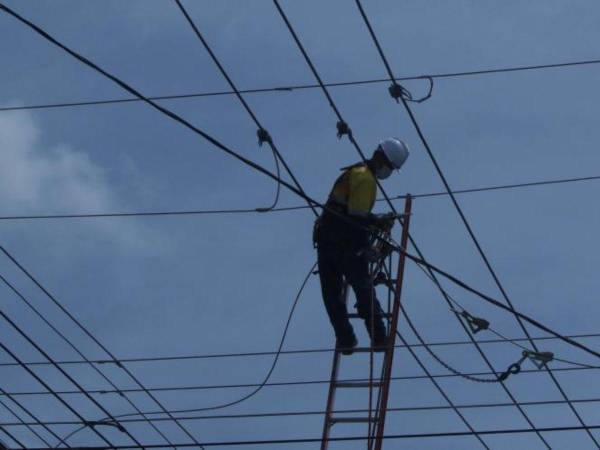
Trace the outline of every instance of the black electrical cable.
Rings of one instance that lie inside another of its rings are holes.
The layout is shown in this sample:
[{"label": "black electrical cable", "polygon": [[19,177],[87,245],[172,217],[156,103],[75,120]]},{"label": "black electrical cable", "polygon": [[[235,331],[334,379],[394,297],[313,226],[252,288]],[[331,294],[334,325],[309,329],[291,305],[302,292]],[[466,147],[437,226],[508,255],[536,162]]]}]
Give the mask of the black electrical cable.
[{"label": "black electrical cable", "polygon": [[[174,361],[247,357],[270,356],[275,355],[277,351],[261,351],[259,352],[219,353],[191,355],[147,357],[138,357],[122,358],[118,360],[121,364],[130,363],[165,362]],[[330,353],[334,351],[334,348],[311,348],[309,349],[304,349],[281,351],[279,355],[287,355],[321,353]],[[57,360],[56,363],[60,365],[86,365],[90,363],[97,364],[115,364],[115,361],[100,359],[86,361],[84,360]],[[500,339],[483,339],[478,341],[479,344],[514,343],[528,341],[528,338],[510,338],[499,334]],[[442,346],[473,345],[472,341],[438,341],[425,343],[429,346]],[[600,333],[592,333],[590,334],[584,334],[568,335],[567,337],[574,339],[585,338],[596,338],[600,337]],[[600,369],[600,366],[595,366],[583,363],[565,360],[564,362],[578,367]],[[29,366],[40,366],[51,365],[46,361],[30,361],[23,363]],[[541,336],[532,338],[537,341],[556,340],[560,338],[553,336]],[[9,362],[2,362],[0,367],[5,367],[18,366],[18,364]],[[414,348],[423,347],[422,343],[413,343],[408,345]],[[405,348],[402,344],[393,346],[397,349]],[[496,331],[490,328],[490,332],[497,333]],[[554,358],[558,361],[561,359]]]},{"label": "black electrical cable", "polygon": [[[108,377],[91,361],[84,355],[78,347],[49,321],[24,295],[11,283],[2,275],[0,273],[0,280],[36,315],[62,340],[83,359],[82,363],[88,365],[118,392],[119,390],[116,384]],[[172,444],[168,437],[159,429],[153,426],[154,430],[170,445],[172,446]],[[136,411],[141,412],[132,400],[128,397],[124,395],[123,397],[128,404],[133,407]],[[60,366],[60,362],[54,361],[46,361],[47,366],[57,364]]]},{"label": "black electrical cable", "polygon": [[[29,424],[32,425],[40,425],[44,429],[51,435],[58,440],[61,438],[50,428],[42,422],[40,420],[37,416],[30,411],[27,407],[17,400],[16,400],[12,394],[5,391],[4,389],[0,388],[0,394],[7,397],[13,403],[17,406],[36,422]],[[50,446],[50,444],[40,436],[38,436],[46,445]]]},{"label": "black electrical cable", "polygon": [[[239,384],[203,385],[171,386],[148,388],[147,390],[153,392],[170,392],[204,390],[235,389],[253,388],[260,386],[260,383],[243,383]],[[286,381],[267,383],[263,387],[309,386],[314,385],[329,384],[330,379],[323,380]],[[119,390],[108,390],[102,389],[86,390],[87,393],[92,394],[107,395],[112,394],[145,392],[144,390],[135,388],[127,388]],[[599,370],[600,367],[596,366],[584,367],[560,367],[552,369],[558,372],[577,372],[591,370]],[[18,396],[39,396],[52,395],[47,392],[39,391],[20,391],[7,393],[5,395]],[[391,381],[408,381],[428,379],[426,375],[408,375],[402,376],[391,377]],[[437,379],[454,378],[459,376],[453,373],[445,373],[443,374],[432,374],[431,376]],[[497,372],[470,372],[466,375],[475,376],[494,376]],[[365,382],[370,381],[366,378],[355,378],[339,380],[341,382]],[[54,391],[60,395],[70,395],[81,394],[80,392],[72,390],[65,390],[63,391]],[[520,374],[534,374],[539,373],[540,369],[522,369]]]},{"label": "black electrical cable", "polygon": [[[519,434],[525,434],[535,432],[564,432],[588,430],[600,430],[600,425],[592,425],[590,426],[550,427],[541,427],[533,429],[527,428],[500,429],[488,430],[480,430],[476,432],[479,435],[489,436],[496,435]],[[241,441],[231,441],[209,442],[201,444],[207,447],[232,446],[269,445],[297,444],[304,443],[317,443],[321,442],[322,438],[296,438],[292,439],[251,440]],[[421,433],[385,435],[381,438],[390,440],[399,439],[413,439],[459,437],[473,436],[476,433],[468,431],[457,431],[455,432]],[[330,442],[348,442],[365,441],[369,438],[366,436],[336,437],[329,437]],[[134,446],[117,446],[111,447],[89,446],[87,447],[81,447],[81,450],[108,450],[113,449],[117,450],[136,449],[141,448]],[[194,444],[188,444],[182,443],[175,446],[185,448],[194,446]],[[159,445],[145,445],[144,447],[150,449],[162,447]],[[28,450],[50,450],[46,448],[31,448]]]},{"label": "black electrical cable", "polygon": [[[0,427],[0,431],[10,438],[11,440],[22,448],[25,449],[26,447],[14,434],[5,429],[1,426]],[[0,448],[4,448],[1,441],[0,442]]]},{"label": "black electrical cable", "polygon": [[[147,216],[151,217],[156,216],[206,215],[237,214],[266,213],[281,212],[308,209],[309,205],[298,205],[286,207],[272,208],[265,210],[260,208],[244,209],[195,210],[167,211],[131,212],[119,212],[79,214],[27,215],[22,215],[0,216],[0,220],[21,220],[44,219],[57,219],[126,217]],[[461,194],[483,192],[501,190],[550,185],[595,180],[600,180],[600,176],[583,177],[569,178],[500,185],[457,190],[453,191],[454,195]],[[437,192],[417,194],[411,195],[413,199],[420,198],[430,198],[449,195],[446,191],[441,192]],[[390,197],[391,200],[401,200],[406,198],[405,194]],[[377,199],[376,202],[386,201],[384,199]]]},{"label": "black electrical cable", "polygon": [[[510,309],[514,311],[514,307],[508,295],[474,233],[465,215],[452,192],[448,182],[437,161],[408,103],[407,99],[403,96],[400,96],[395,99],[401,102],[409,117],[425,149],[446,189],[470,236],[486,266]],[[382,60],[388,73],[392,86],[398,86],[394,80],[395,78],[394,74],[376,35],[362,6],[360,0],[354,0],[357,6],[365,24]],[[564,398],[568,401],[568,397],[549,367],[544,365],[553,382]],[[586,426],[579,413],[573,405],[569,405],[571,410],[581,425]],[[528,330],[516,314],[514,315],[526,336],[530,337]],[[588,429],[588,435],[599,450],[600,444],[592,433]],[[535,351],[539,351],[534,341],[529,340]],[[538,434],[540,438],[544,441],[548,448],[550,448],[549,444]]]},{"label": "black electrical cable", "polygon": [[[440,73],[396,78],[395,81],[404,81],[430,79],[442,79],[524,71],[583,66],[600,64],[600,60],[584,60],[570,62],[488,69],[457,72]],[[135,96],[129,98],[68,102],[18,106],[0,107],[0,112],[8,111],[37,110],[113,104],[131,103],[143,101]],[[319,84],[296,85],[238,90],[241,94],[293,92],[297,90],[316,89],[320,88]],[[174,95],[150,96],[150,100],[176,100],[194,98],[235,95],[235,91],[216,91],[210,92],[191,93]],[[390,81],[389,78],[342,82],[324,83],[325,87],[334,87],[357,86],[386,83]]]},{"label": "black electrical cable", "polygon": [[[275,159],[277,170],[277,178],[280,178],[279,166],[278,161],[281,161],[288,174],[298,189],[304,193],[304,191],[299,182],[284,159],[281,153],[275,144],[272,138],[260,122],[258,118],[239,91],[232,79],[228,74],[212,49],[183,5],[180,0],[174,0],[176,4],[197,37],[231,88],[242,105],[258,128],[259,142],[261,146],[264,140],[269,146]],[[264,208],[264,211],[272,210],[277,204],[281,185],[277,181],[277,193],[273,205],[268,208]],[[308,204],[315,216],[319,216],[314,206],[309,201]]]},{"label": "black electrical cable", "polygon": [[[0,404],[14,417],[45,445],[50,447],[50,443],[42,436],[35,429],[32,424],[28,424],[5,402],[0,399]],[[25,413],[29,414],[26,410]],[[21,443],[20,445],[25,448]],[[2,389],[1,392],[5,392]]]},{"label": "black electrical cable", "polygon": [[[303,281],[296,295],[289,313],[279,344],[278,348],[270,368],[260,384],[254,388],[251,392],[238,399],[223,404],[215,405],[210,407],[170,410],[169,415],[174,414],[196,412],[208,411],[226,408],[243,402],[254,396],[263,389],[268,382],[277,365],[293,315],[306,285],[317,265],[316,261],[311,267]],[[121,414],[113,417],[119,419],[129,417],[133,417],[141,415],[146,416],[154,414],[163,414],[165,411],[154,411],[150,412]],[[76,430],[71,435],[83,429],[83,426]],[[111,418],[107,418],[101,420],[106,423]]]},{"label": "black electrical cable", "polygon": [[[180,416],[179,420],[193,421],[216,420],[232,420],[266,418],[301,417],[308,416],[325,415],[327,411],[319,410],[302,410],[298,411],[289,411],[246,413],[211,415],[189,416]],[[445,411],[453,409],[448,405],[432,405],[428,406],[400,407],[391,407],[386,411],[395,413],[410,412]],[[493,403],[477,403],[459,404],[455,406],[460,409],[478,409],[515,407],[512,402],[497,402]],[[520,402],[519,405],[524,406],[547,406],[564,405],[568,402],[564,400],[539,400],[537,401],[528,401]],[[50,426],[78,425],[81,422],[62,420],[64,421],[52,421],[44,422],[45,425]],[[332,414],[351,414],[364,413],[368,411],[367,409],[344,409],[332,411]],[[575,403],[580,404],[600,403],[600,398],[591,398],[589,399],[579,399],[571,400]],[[153,422],[163,423],[173,420],[169,418],[157,417],[149,419]],[[12,427],[21,426],[20,422],[5,422],[0,424],[3,427]],[[145,422],[145,419],[124,419],[123,423],[140,423]],[[104,425],[110,425],[105,422]]]},{"label": "black electrical cable", "polygon": [[[53,392],[53,396],[81,421],[83,423],[87,422],[73,407],[53,391],[53,390],[47,383],[28,367],[22,364],[23,369],[37,381],[46,389],[50,392]],[[0,343],[0,348],[16,361],[20,363],[23,362],[16,355],[1,342]],[[92,426],[92,431],[97,435],[105,442],[110,446],[113,446],[106,438],[93,427]],[[0,314],[4,314],[1,312],[0,310]]]},{"label": "black electrical cable", "polygon": [[[275,175],[259,165],[228,148],[218,141],[171,111],[157,104],[114,76],[108,73],[86,58],[80,55],[56,40],[46,32],[5,5],[0,2],[0,9],[4,11],[31,29],[81,62],[99,72],[130,93],[138,97],[159,111],[198,134],[229,155],[271,178],[276,179]],[[567,342],[596,356],[600,357],[598,353],[577,342],[564,337],[532,319],[527,318],[528,321],[537,327],[554,335]],[[316,206],[323,207],[320,203],[312,199],[287,182],[280,180],[281,184],[302,198]],[[11,256],[9,256],[44,292],[52,298],[48,292]],[[416,262],[422,262],[426,267],[433,268],[434,266],[422,259],[406,253],[409,258]],[[482,294],[481,297],[501,308],[509,310],[506,306]],[[456,282],[461,283],[469,290],[478,292],[455,278]],[[74,320],[73,316],[58,303],[63,310]],[[443,273],[448,277],[452,276],[436,268],[439,273]],[[3,252],[7,253],[4,248],[0,247]],[[352,142],[357,146],[356,141]],[[96,339],[96,343],[100,344]]]}]

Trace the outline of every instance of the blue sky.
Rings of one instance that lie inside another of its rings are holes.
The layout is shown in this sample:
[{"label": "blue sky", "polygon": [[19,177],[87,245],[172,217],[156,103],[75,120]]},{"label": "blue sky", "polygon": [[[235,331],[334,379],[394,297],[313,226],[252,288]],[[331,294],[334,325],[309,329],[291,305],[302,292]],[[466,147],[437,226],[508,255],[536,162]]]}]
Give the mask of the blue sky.
[{"label": "blue sky", "polygon": [[[275,350],[295,293],[316,257],[310,241],[313,216],[306,210],[273,214],[0,222],[1,241],[118,358]],[[237,208],[268,206],[276,190],[273,181],[246,168],[185,128],[140,103],[0,113],[0,200],[2,215]],[[433,98],[413,109],[453,189],[545,179],[596,175],[600,173],[597,82],[600,66],[583,67],[437,80]],[[596,181],[566,185],[462,195],[458,199],[517,309],[566,334],[596,333],[598,276]],[[396,2],[385,0],[364,5],[396,74],[401,76],[598,58],[598,5],[590,1],[508,1]],[[172,0],[4,1],[68,45],[150,96],[228,89]],[[239,88],[256,88],[315,82],[271,1],[187,1],[183,3]],[[340,169],[359,158],[348,141],[335,138],[335,117],[318,89],[245,96],[309,195],[323,201]],[[6,106],[125,97],[126,93],[2,13],[0,105]],[[330,82],[385,77],[385,72],[353,1],[288,1],[281,2],[324,80]],[[383,183],[390,195],[436,191],[444,188],[401,107],[388,98],[387,84],[332,88],[331,93],[363,149],[371,150],[382,137],[401,136],[413,150],[401,174]],[[411,229],[428,260],[494,297],[500,296],[448,198],[417,199]],[[272,169],[272,156],[257,144],[253,123],[234,97],[220,96],[161,103],[249,158]],[[270,365],[270,358],[129,364],[147,387],[259,382]],[[185,424],[200,441],[320,437],[322,416],[271,419],[190,421]],[[435,289],[417,267],[408,265],[403,303],[424,337],[429,341],[463,340],[466,336]],[[334,343],[321,301],[318,280],[313,276],[302,297],[285,343],[285,349],[326,348]],[[323,410],[326,398],[325,384],[300,387],[268,388],[249,401],[221,413]],[[5,259],[0,259],[0,271],[91,359],[107,357]],[[59,361],[77,356],[3,286],[0,307]],[[451,411],[389,414],[386,429],[390,434],[465,430]],[[272,381],[321,380],[329,377],[330,354],[282,357]],[[157,392],[168,409],[206,407],[237,398],[246,390]],[[520,401],[555,400],[561,397],[545,373],[515,375],[506,384]],[[440,382],[455,403],[507,401],[502,389],[448,377]],[[445,404],[429,381],[394,382],[390,407]],[[487,318],[494,328],[511,337],[523,336],[514,318],[449,285],[448,289],[473,313]],[[527,426],[512,408],[464,410],[473,427],[484,429]],[[571,398],[599,397],[593,371],[561,372],[556,375]],[[525,407],[537,427],[578,425],[566,405]],[[386,448],[481,449],[473,437],[389,442]],[[441,355],[463,372],[487,369],[471,347],[443,348]],[[23,396],[22,401],[45,421],[72,418],[47,396]],[[491,449],[545,448],[533,434],[484,437]],[[41,389],[19,369],[1,367],[1,387],[9,392]],[[584,432],[545,434],[554,449],[596,448]],[[0,327],[0,339],[28,362],[43,359],[7,327]],[[498,371],[517,359],[520,351],[507,344],[485,346]],[[596,364],[587,355],[551,340],[540,346],[564,358]],[[107,387],[89,368],[67,366],[87,389]],[[395,376],[422,374],[407,352],[397,351]],[[355,355],[343,372],[349,377],[367,376],[367,360]],[[51,368],[36,368],[57,390],[74,388]],[[78,395],[64,397],[91,419],[102,414]],[[114,414],[131,412],[131,407],[117,397],[98,397]],[[576,406],[588,424],[600,424],[597,403]],[[122,371],[100,366],[118,386],[133,387]],[[365,407],[363,396],[339,397],[338,408]],[[85,430],[70,441],[72,445],[97,445],[97,437]],[[145,424],[130,428],[145,442],[160,442]],[[148,398],[137,393],[130,398],[143,410],[157,409]],[[358,426],[338,426],[333,435],[356,435],[365,431]],[[434,374],[446,371],[420,350],[418,354]],[[160,426],[177,443],[187,440],[173,425]],[[29,447],[41,444],[24,429],[13,429]],[[301,201],[283,189],[281,205],[297,205]],[[426,87],[419,81],[405,84],[416,93]],[[117,431],[108,431],[116,443],[127,442]],[[416,342],[403,322],[400,327],[410,342]],[[14,420],[2,409],[0,420]],[[597,339],[582,341],[597,349]]]}]

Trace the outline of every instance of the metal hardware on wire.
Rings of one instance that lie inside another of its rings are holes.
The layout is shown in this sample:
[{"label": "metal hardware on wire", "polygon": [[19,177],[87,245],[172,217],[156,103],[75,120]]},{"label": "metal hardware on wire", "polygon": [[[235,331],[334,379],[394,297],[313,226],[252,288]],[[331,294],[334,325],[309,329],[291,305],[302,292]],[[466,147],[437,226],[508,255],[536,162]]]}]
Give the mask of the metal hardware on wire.
[{"label": "metal hardware on wire", "polygon": [[520,373],[522,368],[521,367],[522,363],[528,358],[537,368],[541,370],[545,366],[554,359],[554,354],[551,352],[537,352],[526,350],[522,351],[522,357],[516,362],[512,364],[508,367],[506,371],[499,376],[499,380],[502,381],[506,380],[511,374],[514,375]]},{"label": "metal hardware on wire", "polygon": [[420,79],[426,79],[429,84],[428,91],[426,95],[420,98],[416,99],[412,96],[412,93],[401,85],[394,81],[388,88],[390,94],[399,104],[399,98],[409,102],[417,103],[421,103],[429,99],[432,95],[434,84],[433,78],[430,76],[424,76]]}]

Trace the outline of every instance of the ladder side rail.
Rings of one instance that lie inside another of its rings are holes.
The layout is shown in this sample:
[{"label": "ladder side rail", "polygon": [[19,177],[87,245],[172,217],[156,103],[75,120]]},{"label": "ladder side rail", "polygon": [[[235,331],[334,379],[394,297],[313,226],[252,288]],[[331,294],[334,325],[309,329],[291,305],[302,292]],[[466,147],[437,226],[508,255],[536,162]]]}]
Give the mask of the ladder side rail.
[{"label": "ladder side rail", "polygon": [[[383,438],[389,393],[390,381],[393,362],[395,335],[397,330],[400,307],[402,288],[406,258],[404,253],[401,253],[399,257],[397,277],[396,280],[393,307],[392,321],[388,338],[388,347],[385,354],[384,371],[384,378],[382,388],[382,399],[380,407],[379,419],[377,425],[377,435],[375,441],[375,450],[381,450],[383,443]],[[408,234],[412,201],[411,195],[407,195],[405,204],[404,219],[401,240],[401,246],[403,250],[406,250],[408,242]]]}]

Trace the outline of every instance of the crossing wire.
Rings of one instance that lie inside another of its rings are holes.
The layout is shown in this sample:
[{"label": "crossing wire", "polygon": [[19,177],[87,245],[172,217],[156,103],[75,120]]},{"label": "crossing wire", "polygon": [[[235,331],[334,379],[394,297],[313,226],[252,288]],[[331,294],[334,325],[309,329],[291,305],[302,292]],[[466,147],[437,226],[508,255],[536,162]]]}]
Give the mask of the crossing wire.
[{"label": "crossing wire", "polygon": [[[478,240],[458,202],[453,194],[449,184],[430,147],[428,142],[421,129],[405,97],[402,94],[399,98],[411,121],[424,147],[447,191],[453,204],[487,268],[506,302],[513,311],[514,307],[503,285],[500,281],[488,258]],[[356,5],[363,20],[375,45],[388,74],[393,86],[400,86],[394,81],[395,77],[394,74],[371,24],[363,8],[360,0],[355,0]],[[546,364],[544,367],[550,376],[553,382],[565,400],[569,400],[566,393],[550,368]],[[571,410],[581,425],[585,427],[585,424],[579,413],[572,404],[569,403]],[[530,334],[521,319],[515,314],[515,317],[525,335],[529,338]],[[600,445],[590,430],[587,430],[587,434],[594,443],[600,450]],[[530,343],[535,351],[539,351],[534,341],[530,339]],[[549,449],[549,445],[544,441]],[[538,434],[542,440],[544,439]]]},{"label": "crossing wire", "polygon": [[[176,4],[197,37],[223,76],[250,117],[258,128],[259,142],[262,146],[263,139],[269,145],[276,161],[281,161],[288,174],[298,189],[304,193],[304,191],[296,177],[290,168],[270,135],[246,101],[206,40],[180,0],[174,0]],[[316,209],[309,201],[307,206],[310,207],[314,215],[318,216]],[[281,184],[277,182],[277,199],[279,196],[279,191]],[[265,208],[267,211],[274,208],[277,202],[275,202],[273,206],[269,208]],[[277,165],[277,178],[280,178],[279,170]]]},{"label": "crossing wire", "polygon": [[[132,212],[84,213],[74,214],[20,215],[0,216],[0,220],[24,220],[47,219],[62,219],[124,217],[149,217],[195,215],[214,215],[267,213],[293,211],[307,209],[311,207],[307,205],[294,205],[296,206],[278,207],[267,209],[262,208],[232,209],[196,210],[164,211]],[[589,176],[585,177],[566,178],[549,180],[534,181],[522,183],[498,185],[456,190],[452,191],[455,195],[502,190],[542,186],[586,181],[599,180],[600,176]],[[443,196],[448,196],[448,191],[425,193],[411,195],[412,199],[421,198],[431,198]],[[390,197],[391,200],[402,200],[406,198],[405,194]],[[386,201],[380,198],[376,202]]]},{"label": "crossing wire", "polygon": [[[138,97],[157,110],[183,125],[187,128],[203,137],[217,147],[231,156],[258,171],[273,179],[277,179],[275,175],[263,167],[235,152],[173,112],[159,105],[143,95],[121,80],[105,71],[95,64],[58,41],[46,32],[5,5],[0,2],[0,9],[28,27],[81,62],[97,71],[114,82],[130,93]],[[469,286],[465,283],[427,262],[422,258],[409,254],[403,249],[396,249],[405,253],[412,260],[429,268],[480,297],[484,300],[502,309],[515,312],[501,303]],[[539,322],[521,313],[516,312],[522,319],[572,345],[600,358],[600,354],[582,344],[565,337],[545,326]],[[317,206],[323,207],[323,205],[309,197],[287,182],[280,180],[281,184],[299,196]]]},{"label": "crossing wire", "polygon": [[[319,410],[301,410],[299,411],[288,411],[247,413],[189,416],[180,416],[179,420],[193,421],[216,420],[229,420],[273,418],[300,417],[325,415],[327,411]],[[392,407],[388,408],[388,412],[400,413],[407,412],[418,412],[445,411],[453,409],[450,405],[431,405],[429,406],[397,407]],[[500,408],[514,407],[513,402],[497,402],[495,403],[479,403],[457,404],[456,407],[460,409],[487,409]],[[540,400],[536,401],[525,401],[518,403],[523,406],[544,406],[563,405],[567,403],[565,400]],[[166,422],[174,420],[166,417],[156,417],[148,419],[123,419],[123,423],[139,423],[149,421],[160,423]],[[61,421],[53,421],[43,422],[47,426],[55,426],[78,425],[82,422],[63,420]],[[361,414],[367,412],[367,409],[341,409],[332,411],[332,414]],[[571,400],[575,403],[581,404],[600,403],[600,398],[591,398],[589,399],[581,399]],[[5,427],[11,427],[22,426],[21,422],[2,422],[0,426]],[[36,423],[25,423],[31,425]],[[107,425],[110,423],[103,422]]]},{"label": "crossing wire", "polygon": [[[53,391],[53,390],[47,383],[28,367],[22,364],[23,369],[50,392],[52,392],[54,397],[83,423],[87,423],[87,421],[68,403]],[[15,353],[14,353],[9,349],[0,341],[0,348],[16,361],[20,363],[22,362]],[[97,431],[95,427],[91,427],[92,431],[102,440],[111,446],[113,445],[102,434]]]},{"label": "crossing wire", "polygon": [[[233,389],[260,387],[262,383],[242,383],[238,384],[204,385],[175,386],[171,386],[148,388],[149,391],[156,392],[170,392],[204,390]],[[306,386],[313,385],[328,384],[329,380],[321,380],[288,381],[265,383],[263,387]],[[105,395],[113,394],[145,392],[144,390],[135,388],[127,388],[119,390],[95,389],[86,390],[87,393]],[[50,393],[43,391],[17,391],[4,394],[0,394],[0,396],[39,396],[50,395]],[[552,369],[557,372],[578,372],[592,370],[599,370],[600,367],[560,367]],[[428,379],[426,375],[408,375],[406,376],[398,376],[389,378],[393,381],[408,381]],[[497,372],[470,372],[465,375],[476,377],[481,376],[494,376]],[[432,377],[437,379],[454,378],[460,376],[454,373],[447,374],[431,374]],[[55,391],[58,395],[68,395],[81,394],[79,391],[69,390]],[[541,369],[522,369],[520,374],[538,374]],[[363,382],[370,381],[366,378],[356,378],[350,379],[338,380],[345,382]],[[144,414],[161,414],[161,411],[151,411]]]},{"label": "crossing wire", "polygon": [[[230,441],[208,442],[201,444],[207,447],[265,445],[300,444],[303,443],[317,443],[321,442],[321,438],[295,438],[293,439],[251,440],[241,441]],[[586,427],[576,426],[568,426],[566,427],[540,427],[535,429],[523,428],[483,430],[477,431],[478,434],[488,436],[499,435],[522,434],[532,433],[537,430],[540,432],[564,432],[585,430]],[[396,434],[384,435],[383,439],[391,440],[402,439],[419,439],[432,438],[465,437],[471,436],[475,433],[464,431],[458,431],[454,432],[423,433],[405,434]],[[117,446],[111,447],[90,446],[86,447],[80,447],[81,450],[111,450],[109,449],[121,450],[130,449],[135,450],[143,447],[129,446]],[[350,436],[346,437],[330,437],[329,440],[333,442],[349,442],[364,441],[368,439],[368,436]],[[194,444],[189,444],[183,443],[175,446],[185,448],[194,446]],[[145,445],[144,448],[152,449],[162,447],[159,445]],[[600,425],[593,425],[586,428],[594,430],[600,429]],[[49,450],[46,448],[31,448],[28,450]]]},{"label": "crossing wire", "polygon": [[[53,44],[57,46],[84,64],[94,69],[120,86],[125,90],[138,97],[157,110],[201,136],[221,150],[243,163],[273,179],[277,179],[275,175],[260,165],[244,157],[226,146],[173,112],[157,104],[143,95],[121,80],[105,71],[91,61],[62,44],[42,29],[0,2],[0,9],[13,17]],[[507,311],[514,311],[501,303],[469,286],[455,277],[429,263],[421,257],[417,257],[408,253],[403,249],[396,248],[396,250],[403,252],[412,260],[442,275],[467,290],[477,295],[487,302]],[[521,313],[516,312],[522,319],[570,344],[579,348],[599,358],[600,354],[584,345],[557,333],[539,322]],[[280,179],[280,183],[295,194],[316,206],[324,208],[324,206],[285,181]],[[4,247],[0,247],[1,251],[5,253],[49,298],[53,299],[50,293],[9,254]],[[55,302],[75,321],[73,316],[60,305],[54,297]],[[111,355],[111,360],[117,360]]]},{"label": "crossing wire", "polygon": [[[21,403],[15,399],[13,395],[0,388],[0,394],[8,398],[11,402],[17,406],[30,417],[35,421],[28,425],[39,425],[47,431],[47,432],[58,440],[61,438],[50,428],[42,422],[41,423],[40,419]],[[48,442],[36,433],[34,432],[35,435],[47,445],[50,446]],[[69,444],[66,446],[70,448]]]},{"label": "crossing wire", "polygon": [[[115,383],[107,376],[91,361],[80,350],[70,339],[50,322],[19,290],[2,275],[0,273],[0,280],[36,315],[62,340],[80,356],[84,360],[80,363],[88,365],[116,390],[114,392],[121,392]],[[153,426],[152,427],[168,444],[172,445],[172,444],[168,437],[159,429]],[[128,397],[123,395],[124,400],[137,411],[141,412],[132,400]],[[46,361],[47,366],[56,364],[61,365],[61,363],[57,361],[51,362]]]},{"label": "crossing wire", "polygon": [[[122,364],[129,363],[163,362],[189,360],[215,359],[226,358],[270,356],[277,354],[277,351],[260,351],[256,352],[218,353],[174,356],[140,357],[121,358],[116,360]],[[473,345],[472,341],[440,341],[428,342],[424,344],[420,343],[407,344],[411,347],[416,348],[426,345],[431,347],[440,346],[456,346]],[[330,353],[336,350],[333,348],[306,348],[308,349],[288,350],[283,350],[278,354],[283,355],[288,355],[322,353]],[[104,364],[111,364],[116,363],[112,360],[100,359],[95,359],[93,360],[57,360],[56,363],[60,365]],[[512,338],[500,335],[498,339],[482,339],[477,342],[480,344],[515,343],[529,340],[526,338]],[[588,334],[579,334],[565,336],[571,339],[590,338],[596,338],[600,337],[600,333],[592,333]],[[600,366],[596,366],[578,362],[565,360],[561,361],[581,368],[600,369]],[[51,365],[46,361],[29,361],[24,363],[29,366],[40,366]],[[560,338],[553,336],[531,337],[537,341],[556,340]],[[0,367],[5,367],[18,366],[18,364],[9,362],[1,362]],[[405,348],[404,345],[398,344],[393,347],[397,349]],[[498,333],[496,332],[490,329],[491,332]],[[560,361],[556,357],[555,360]]]},{"label": "crossing wire", "polygon": [[[277,0],[273,1],[278,12],[284,22],[303,57],[321,88],[321,90],[338,119],[338,130],[340,124],[344,124],[347,131],[348,138],[360,156],[363,161],[367,161],[366,156],[356,141],[350,128],[342,116],[328,90],[325,86],[319,74],[286,15]],[[376,179],[377,184],[391,210],[397,214],[395,207],[380,182]],[[462,325],[466,333],[470,336],[481,355],[489,366],[491,370],[494,370],[492,365],[475,342],[464,323],[459,319],[459,321]],[[423,255],[412,236],[409,233],[409,238],[411,243],[423,260]],[[535,427],[523,411],[517,406],[531,427]],[[507,393],[516,404],[516,400],[502,383],[502,385]],[[443,296],[445,293],[440,284],[436,282]],[[470,428],[470,424],[461,416],[466,425]],[[545,442],[543,437],[538,433],[541,440]],[[485,445],[486,445],[480,437],[477,438]],[[404,224],[400,218],[399,220],[404,227]],[[546,442],[547,448],[550,448]]]},{"label": "crossing wire", "polygon": [[[31,281],[64,313],[67,317],[97,345],[133,380],[135,384],[145,392],[163,411],[167,411],[160,401],[150,392],[145,389],[145,387],[133,373],[125,366],[118,364],[117,360],[113,354],[80,322],[58,301],[56,297],[52,294],[24,267],[4,246],[0,245],[0,251]],[[199,445],[195,437],[184,427],[177,421],[175,421],[176,425],[194,442]],[[4,8],[1,3],[0,8]]]},{"label": "crossing wire", "polygon": [[[26,447],[16,436],[7,430],[6,430],[2,427],[0,427],[0,431],[10,438],[11,440],[22,448],[25,449]],[[2,441],[0,441],[0,447],[4,449],[5,448],[2,444]]]},{"label": "crossing wire", "polygon": [[[37,430],[31,424],[27,424],[24,419],[17,414],[5,401],[0,400],[0,404],[14,417],[45,445],[50,446],[49,442],[37,432]],[[20,444],[24,449],[25,445]],[[4,392],[1,388],[0,392]],[[27,415],[29,413],[26,411]]]},{"label": "crossing wire", "polygon": [[[514,72],[551,69],[593,65],[600,64],[600,59],[556,63],[520,66],[466,71],[429,74],[396,78],[395,81],[404,81],[430,79],[445,79]],[[18,106],[0,107],[0,112],[62,108],[139,102],[143,100],[136,97],[128,98],[70,102]],[[247,89],[239,90],[240,94],[272,93],[291,92],[299,90],[320,89],[320,84],[302,84],[285,86]],[[147,97],[151,100],[176,100],[194,98],[236,95],[235,91],[217,91],[171,95],[153,96]],[[390,82],[389,78],[375,79],[341,82],[323,83],[327,87],[362,86]]]}]

